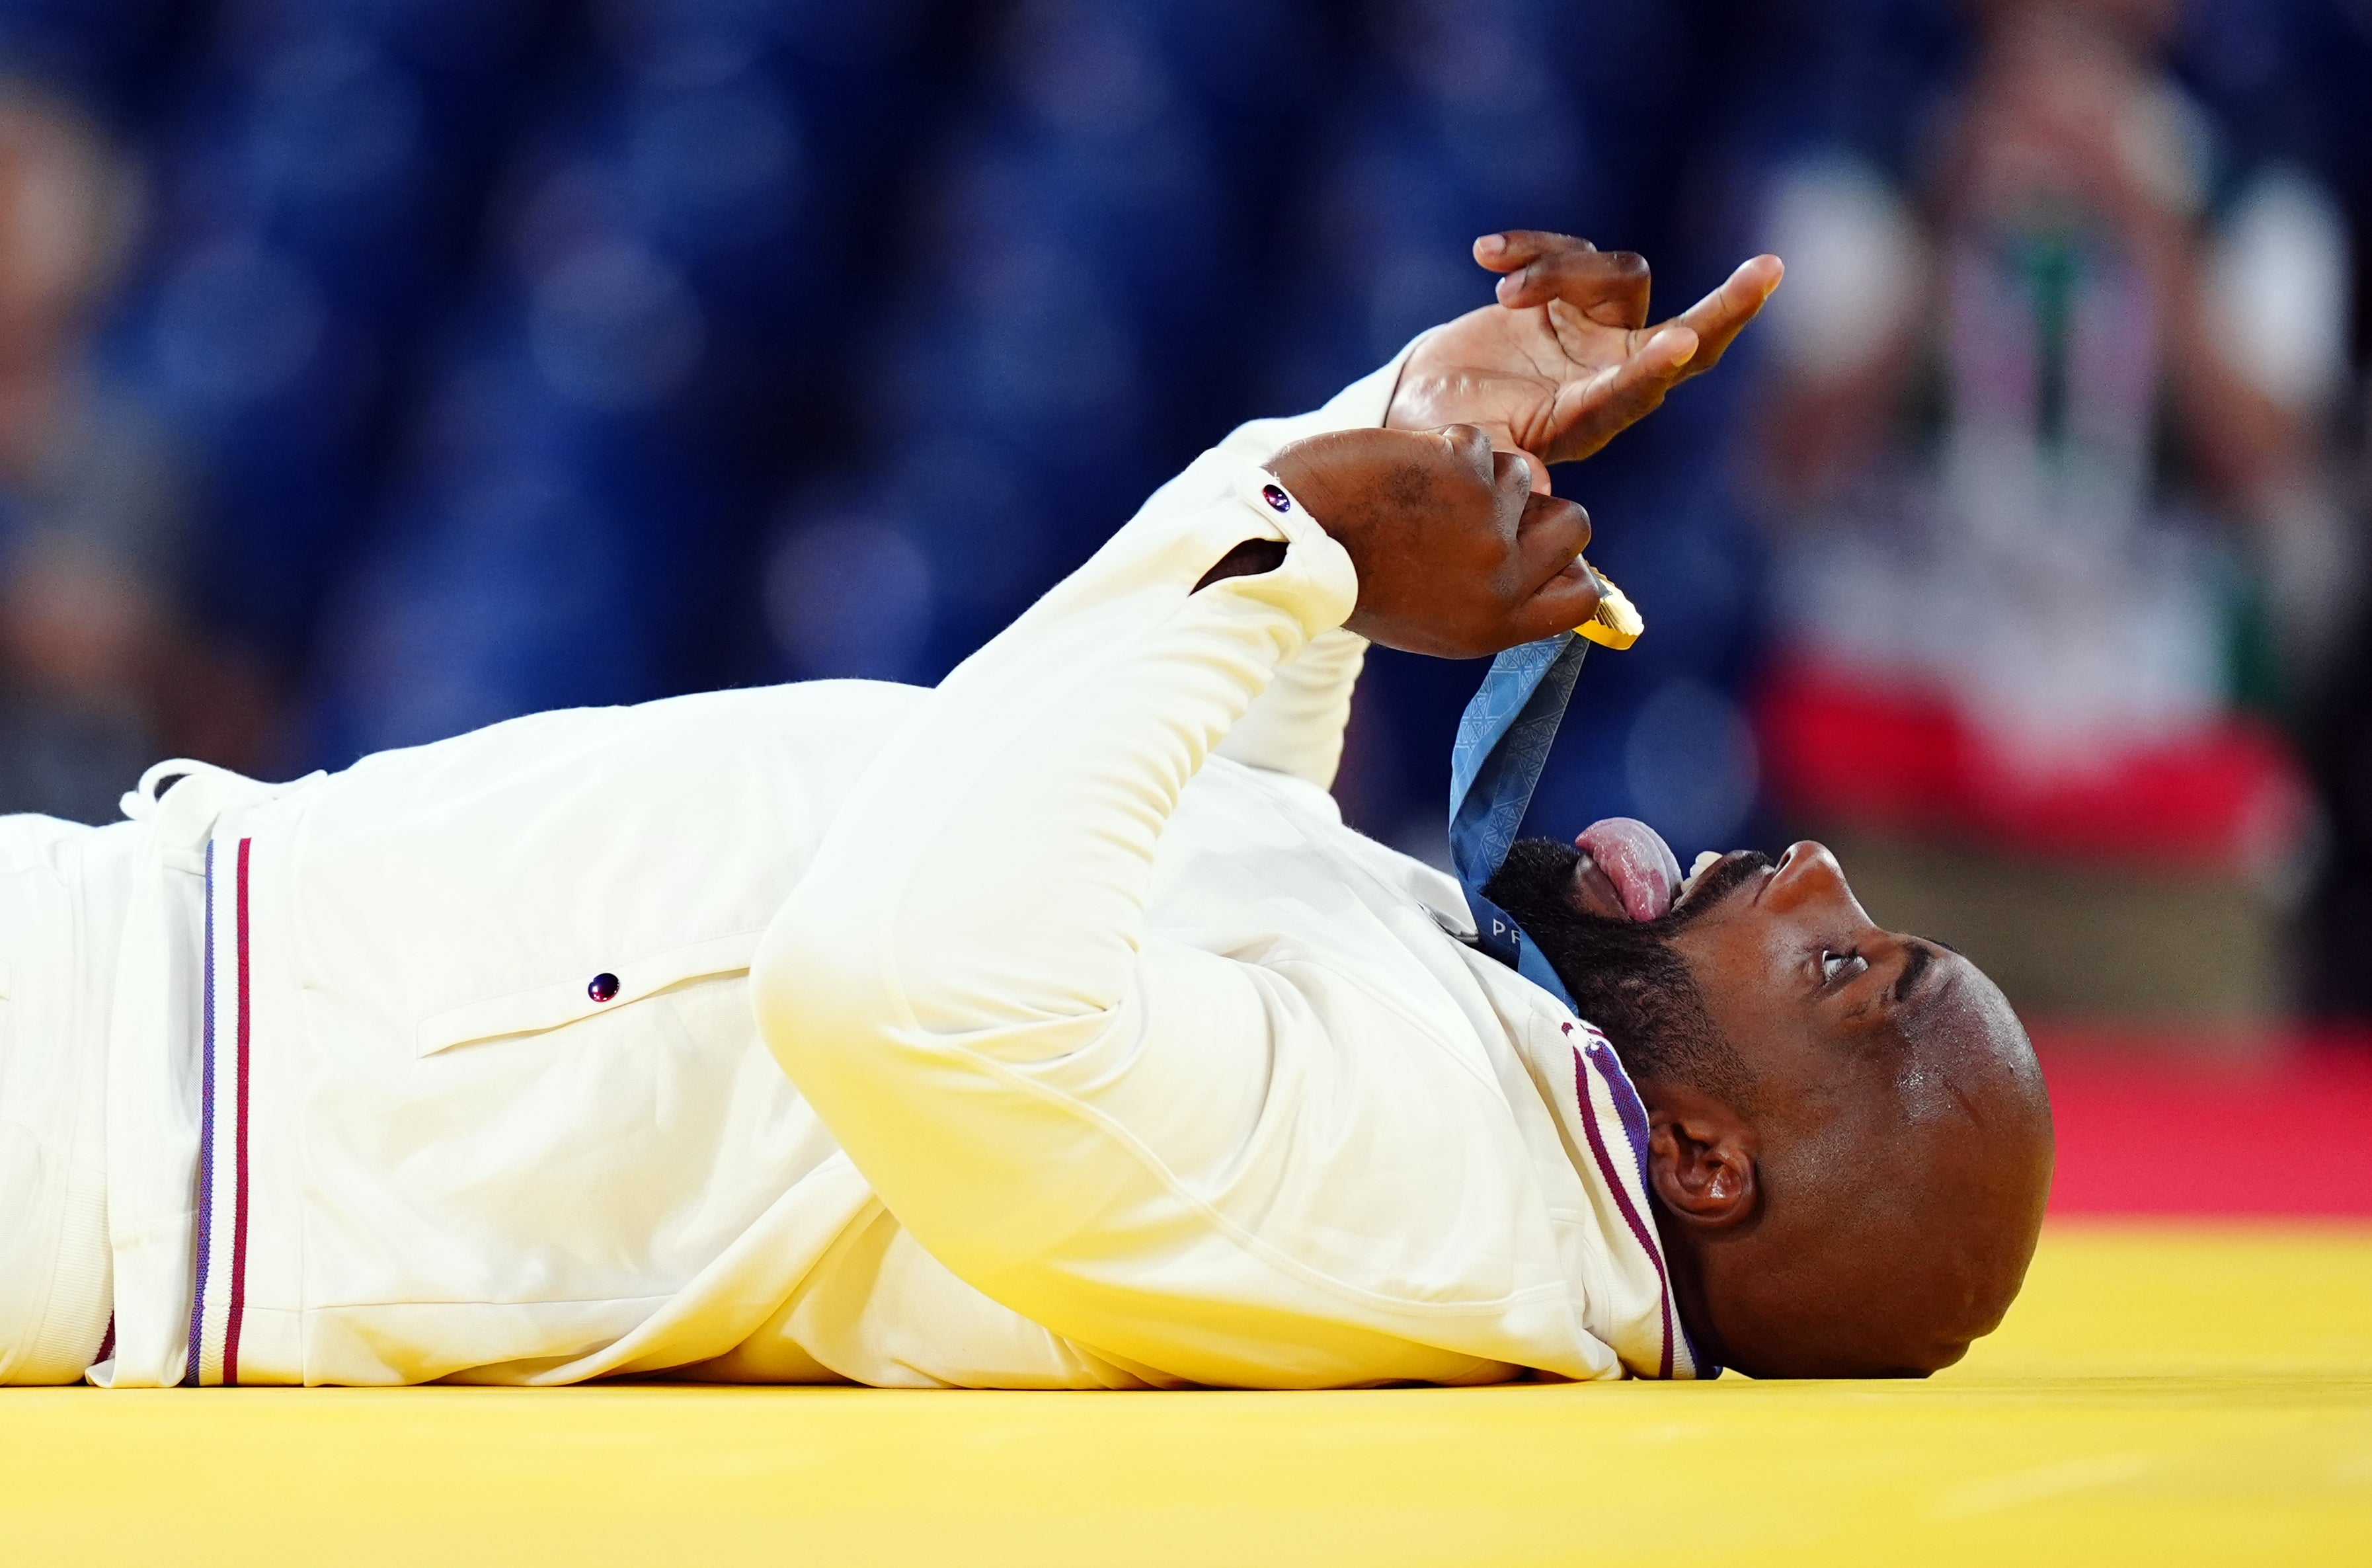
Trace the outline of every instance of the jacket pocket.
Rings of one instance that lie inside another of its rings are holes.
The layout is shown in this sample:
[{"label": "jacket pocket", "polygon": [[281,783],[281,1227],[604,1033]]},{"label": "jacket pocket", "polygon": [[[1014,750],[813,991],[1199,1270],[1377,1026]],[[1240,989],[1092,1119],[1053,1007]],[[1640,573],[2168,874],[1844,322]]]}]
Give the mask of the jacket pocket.
[{"label": "jacket pocket", "polygon": [[416,1028],[416,1055],[424,1058],[459,1045],[547,1031],[616,1009],[686,981],[746,972],[765,928],[759,927],[614,964],[550,983],[479,1000],[422,1017]]}]

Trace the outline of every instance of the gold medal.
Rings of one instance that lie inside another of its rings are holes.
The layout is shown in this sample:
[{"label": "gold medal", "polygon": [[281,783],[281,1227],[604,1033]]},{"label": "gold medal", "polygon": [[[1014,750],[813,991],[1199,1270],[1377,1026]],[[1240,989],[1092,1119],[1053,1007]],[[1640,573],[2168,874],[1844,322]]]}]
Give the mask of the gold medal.
[{"label": "gold medal", "polygon": [[1600,604],[1591,619],[1575,629],[1578,635],[1594,643],[1618,651],[1631,647],[1644,632],[1645,622],[1636,609],[1614,584],[1585,561],[1581,563],[1600,590]]}]

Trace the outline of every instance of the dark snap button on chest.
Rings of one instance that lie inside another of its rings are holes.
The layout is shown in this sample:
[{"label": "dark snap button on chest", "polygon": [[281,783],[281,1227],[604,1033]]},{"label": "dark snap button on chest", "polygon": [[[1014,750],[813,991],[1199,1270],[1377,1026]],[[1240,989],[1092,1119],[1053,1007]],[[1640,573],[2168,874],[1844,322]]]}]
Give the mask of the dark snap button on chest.
[{"label": "dark snap button on chest", "polygon": [[601,972],[593,977],[587,987],[587,993],[591,1000],[598,1004],[607,1004],[619,993],[621,983],[617,976],[609,972]]}]

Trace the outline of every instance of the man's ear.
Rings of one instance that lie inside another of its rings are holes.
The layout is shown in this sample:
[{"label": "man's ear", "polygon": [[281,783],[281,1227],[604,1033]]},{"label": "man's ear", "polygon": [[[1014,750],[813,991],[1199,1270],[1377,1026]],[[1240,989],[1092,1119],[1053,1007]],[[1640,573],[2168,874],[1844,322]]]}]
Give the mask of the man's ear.
[{"label": "man's ear", "polygon": [[1674,1219],[1699,1230],[1729,1229],[1752,1218],[1761,1206],[1756,1158],[1759,1142],[1751,1126],[1726,1103],[1692,1088],[1661,1085],[1650,1118],[1649,1179],[1657,1195]]}]

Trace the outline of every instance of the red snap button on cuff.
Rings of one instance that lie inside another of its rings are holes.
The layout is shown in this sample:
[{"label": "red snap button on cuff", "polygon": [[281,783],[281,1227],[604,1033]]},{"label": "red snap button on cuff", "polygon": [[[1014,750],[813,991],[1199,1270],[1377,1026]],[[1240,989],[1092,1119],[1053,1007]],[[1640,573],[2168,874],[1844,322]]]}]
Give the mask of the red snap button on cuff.
[{"label": "red snap button on cuff", "polygon": [[587,995],[598,1004],[606,1004],[617,995],[621,988],[620,981],[613,973],[602,972],[592,978],[587,987]]}]

